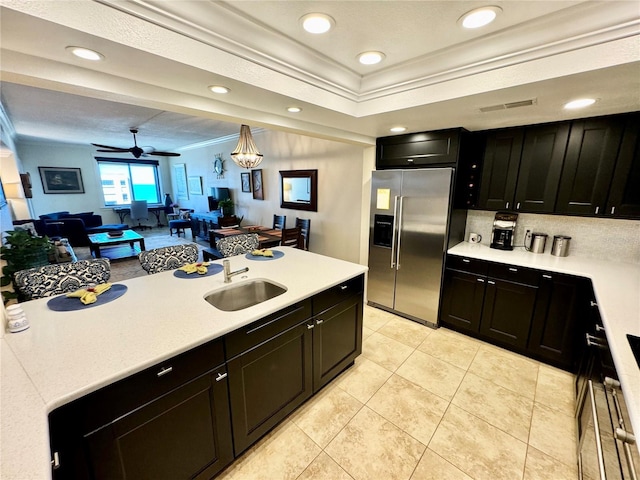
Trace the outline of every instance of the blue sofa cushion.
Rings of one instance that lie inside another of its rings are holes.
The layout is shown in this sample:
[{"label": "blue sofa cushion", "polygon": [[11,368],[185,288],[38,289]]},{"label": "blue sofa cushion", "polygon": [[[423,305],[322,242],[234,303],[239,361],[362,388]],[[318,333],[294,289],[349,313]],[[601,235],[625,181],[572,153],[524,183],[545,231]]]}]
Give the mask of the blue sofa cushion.
[{"label": "blue sofa cushion", "polygon": [[38,216],[42,220],[57,220],[64,217],[69,215],[71,213],[67,211],[61,211],[59,212],[54,212]]}]

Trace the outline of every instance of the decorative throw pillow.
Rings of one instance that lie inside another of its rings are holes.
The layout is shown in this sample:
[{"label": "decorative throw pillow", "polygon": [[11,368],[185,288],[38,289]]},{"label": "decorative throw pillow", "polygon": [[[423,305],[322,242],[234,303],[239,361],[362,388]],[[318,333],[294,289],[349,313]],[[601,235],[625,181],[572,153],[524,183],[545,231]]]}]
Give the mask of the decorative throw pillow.
[{"label": "decorative throw pillow", "polygon": [[27,223],[20,224],[18,225],[14,225],[14,230],[24,230],[28,231],[34,236],[38,236],[38,234],[36,230],[35,225],[32,221]]},{"label": "decorative throw pillow", "polygon": [[181,211],[180,214],[180,219],[186,220],[190,219],[190,212],[188,211]]}]

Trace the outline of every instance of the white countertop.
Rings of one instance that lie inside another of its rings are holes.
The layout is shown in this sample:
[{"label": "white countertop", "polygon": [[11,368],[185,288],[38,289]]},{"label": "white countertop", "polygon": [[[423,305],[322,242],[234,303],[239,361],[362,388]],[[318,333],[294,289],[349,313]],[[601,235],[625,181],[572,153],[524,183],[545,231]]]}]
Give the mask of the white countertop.
[{"label": "white countertop", "polygon": [[14,334],[6,333],[0,342],[1,369],[0,416],[0,479],[50,479],[49,450],[47,416],[53,409],[116,381],[236,329],[367,271],[365,266],[286,247],[277,247],[286,253],[281,259],[269,261],[254,261],[241,256],[231,258],[232,271],[248,266],[249,272],[232,278],[232,285],[251,279],[264,278],[287,287],[287,292],[263,303],[237,312],[222,312],[203,300],[206,294],[225,286],[222,273],[203,278],[183,279],[174,277],[172,271],[131,279],[120,283],[129,287],[125,295],[107,304],[73,312],[54,312],[47,308],[48,298],[21,303],[31,325],[30,329]]},{"label": "white countertop", "polygon": [[625,334],[640,336],[640,265],[597,260],[572,256],[564,257],[556,257],[549,254],[533,254],[520,248],[510,251],[492,249],[487,246],[463,242],[448,250],[449,254],[538,269],[590,278],[592,283],[608,341],[622,388],[636,438],[640,438],[640,369],[635,360]]}]

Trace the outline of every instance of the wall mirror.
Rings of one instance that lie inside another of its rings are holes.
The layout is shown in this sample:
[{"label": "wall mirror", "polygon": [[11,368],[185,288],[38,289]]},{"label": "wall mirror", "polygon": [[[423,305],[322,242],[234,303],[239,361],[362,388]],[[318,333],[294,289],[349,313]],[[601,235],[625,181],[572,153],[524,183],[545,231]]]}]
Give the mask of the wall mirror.
[{"label": "wall mirror", "polygon": [[281,195],[281,208],[285,208],[312,211],[317,211],[317,170],[293,170],[289,171],[280,171],[281,183],[280,193]]}]

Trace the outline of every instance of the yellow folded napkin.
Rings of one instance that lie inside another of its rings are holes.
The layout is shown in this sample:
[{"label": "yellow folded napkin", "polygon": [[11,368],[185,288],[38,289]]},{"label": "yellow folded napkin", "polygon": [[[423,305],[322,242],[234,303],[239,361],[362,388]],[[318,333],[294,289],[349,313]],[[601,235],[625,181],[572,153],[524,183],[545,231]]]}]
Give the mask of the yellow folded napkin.
[{"label": "yellow folded napkin", "polygon": [[97,300],[97,296],[103,293],[111,288],[112,284],[110,283],[103,283],[105,284],[100,284],[93,287],[89,287],[85,289],[80,289],[74,292],[66,294],[66,297],[71,298],[80,298],[80,300],[84,305],[95,303]]},{"label": "yellow folded napkin", "polygon": [[256,249],[258,250],[253,250],[251,253],[252,255],[257,256],[273,257],[274,255],[272,250],[264,249]]},{"label": "yellow folded napkin", "polygon": [[207,273],[208,269],[209,262],[199,262],[185,265],[178,269],[185,272],[188,274],[197,273],[203,275]]}]

